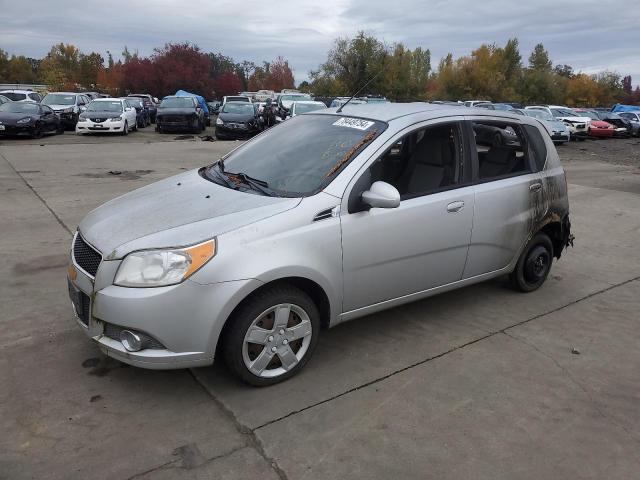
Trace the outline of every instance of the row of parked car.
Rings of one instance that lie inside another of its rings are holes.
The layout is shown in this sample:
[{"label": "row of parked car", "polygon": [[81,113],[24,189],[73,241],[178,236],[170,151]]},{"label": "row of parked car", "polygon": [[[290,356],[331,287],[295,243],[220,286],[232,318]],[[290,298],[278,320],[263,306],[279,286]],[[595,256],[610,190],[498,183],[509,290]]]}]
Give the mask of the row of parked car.
[{"label": "row of parked car", "polygon": [[632,136],[640,136],[640,106],[635,111],[633,106],[627,111],[616,112],[606,108],[573,108],[557,105],[538,105],[526,106],[516,103],[495,103],[483,101],[467,101],[459,104],[466,106],[494,110],[507,111],[514,114],[532,116],[545,123],[555,143],[561,144],[571,140],[583,140],[590,137],[595,138],[628,138]]}]

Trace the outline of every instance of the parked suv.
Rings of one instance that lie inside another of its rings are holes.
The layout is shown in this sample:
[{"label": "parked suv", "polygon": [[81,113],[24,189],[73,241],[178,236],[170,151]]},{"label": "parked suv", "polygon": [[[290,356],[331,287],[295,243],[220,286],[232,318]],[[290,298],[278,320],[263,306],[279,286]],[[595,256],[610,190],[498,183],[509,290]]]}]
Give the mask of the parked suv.
[{"label": "parked suv", "polygon": [[64,126],[74,129],[78,120],[79,115],[84,111],[91,100],[86,95],[69,92],[54,92],[46,94],[41,103],[47,105],[58,114]]},{"label": "parked suv", "polygon": [[571,241],[566,176],[551,138],[535,118],[477,109],[468,109],[419,103],[391,104],[346,106],[340,114],[331,108],[300,115],[248,141],[213,164],[154,183],[113,200],[92,211],[81,222],[72,242],[69,271],[69,290],[80,328],[108,355],[131,365],[159,369],[209,365],[219,355],[239,378],[252,385],[269,385],[298,373],[312,355],[322,328],[443,292],[507,274],[516,289],[530,293],[543,285],[553,262]]},{"label": "parked suv", "polygon": [[0,91],[0,95],[2,95],[8,98],[13,101],[19,101],[34,102],[38,103],[41,102],[42,98],[39,93],[29,90],[21,90],[13,89],[11,90],[4,90]]},{"label": "parked suv", "polygon": [[165,96],[157,109],[156,130],[161,133],[171,130],[184,130],[199,133],[205,129],[205,119],[204,112],[195,97],[185,96]]}]

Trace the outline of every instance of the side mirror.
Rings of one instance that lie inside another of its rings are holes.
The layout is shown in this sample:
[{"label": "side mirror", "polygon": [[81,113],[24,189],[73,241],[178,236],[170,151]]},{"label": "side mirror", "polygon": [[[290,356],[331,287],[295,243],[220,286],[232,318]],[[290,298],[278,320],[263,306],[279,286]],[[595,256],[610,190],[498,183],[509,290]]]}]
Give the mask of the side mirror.
[{"label": "side mirror", "polygon": [[373,208],[397,208],[400,204],[400,195],[397,189],[388,183],[381,181],[376,181],[371,185],[370,189],[362,193],[361,198],[363,203]]}]

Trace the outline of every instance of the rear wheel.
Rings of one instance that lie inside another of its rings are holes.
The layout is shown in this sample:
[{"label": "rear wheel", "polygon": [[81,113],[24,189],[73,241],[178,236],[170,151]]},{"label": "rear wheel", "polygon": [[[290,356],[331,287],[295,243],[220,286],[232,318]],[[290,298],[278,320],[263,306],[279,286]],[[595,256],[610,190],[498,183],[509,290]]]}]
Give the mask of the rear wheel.
[{"label": "rear wheel", "polygon": [[511,283],[514,288],[523,292],[530,292],[536,290],[545,282],[551,267],[553,259],[553,246],[551,241],[547,235],[543,233],[538,233],[529,242],[525,248],[518,261],[514,270],[509,276]]},{"label": "rear wheel", "polygon": [[233,316],[223,336],[223,353],[226,363],[233,373],[246,383],[255,386],[266,386],[286,380],[302,369],[312,355],[317,343],[320,324],[319,312],[315,304],[306,293],[293,286],[283,284],[269,287],[253,295],[244,301]]}]

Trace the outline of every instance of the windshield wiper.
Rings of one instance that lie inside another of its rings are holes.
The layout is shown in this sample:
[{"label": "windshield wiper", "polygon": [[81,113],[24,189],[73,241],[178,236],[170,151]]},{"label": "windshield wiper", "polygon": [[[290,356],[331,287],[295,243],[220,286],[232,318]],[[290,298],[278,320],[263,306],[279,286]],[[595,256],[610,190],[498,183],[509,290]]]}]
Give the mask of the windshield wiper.
[{"label": "windshield wiper", "polygon": [[270,189],[268,184],[266,181],[258,179],[251,177],[246,174],[242,172],[238,173],[226,172],[224,173],[233,181],[238,180],[256,190],[268,196],[273,196],[274,192]]},{"label": "windshield wiper", "polygon": [[216,164],[213,165],[206,171],[214,173],[217,178],[223,182],[226,187],[234,189],[238,189],[237,185],[229,180],[224,173],[224,168],[218,163],[219,170],[215,169]]}]

